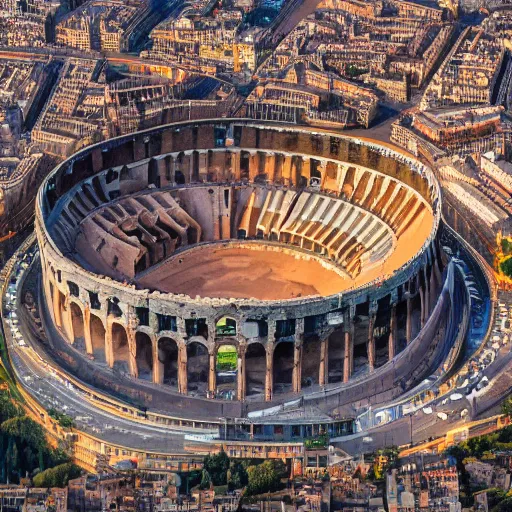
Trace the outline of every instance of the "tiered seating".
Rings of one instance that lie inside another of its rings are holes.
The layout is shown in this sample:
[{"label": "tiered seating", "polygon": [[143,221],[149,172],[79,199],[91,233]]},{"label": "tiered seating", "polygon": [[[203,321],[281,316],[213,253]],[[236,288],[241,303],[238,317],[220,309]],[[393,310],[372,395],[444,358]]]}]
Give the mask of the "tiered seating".
[{"label": "tiered seating", "polygon": [[130,277],[164,259],[181,246],[200,241],[201,227],[183,210],[170,193],[165,191],[127,197],[114,202],[110,202],[108,190],[100,185],[106,184],[102,176],[95,176],[93,180],[82,183],[61,210],[58,220],[54,226],[55,237],[60,246],[70,251],[77,251],[87,261],[107,274],[117,272]]},{"label": "tiered seating", "polygon": [[[255,188],[248,200],[239,225],[241,236],[265,238],[295,245],[324,255],[342,266],[352,278],[359,274],[363,268],[386,257],[392,249],[396,239],[402,235],[413,221],[426,207],[426,203],[417,192],[395,179],[358,166],[342,164],[338,176],[336,196],[320,194],[309,191],[299,192],[276,189],[271,190]],[[332,192],[332,181],[329,185]]]}]

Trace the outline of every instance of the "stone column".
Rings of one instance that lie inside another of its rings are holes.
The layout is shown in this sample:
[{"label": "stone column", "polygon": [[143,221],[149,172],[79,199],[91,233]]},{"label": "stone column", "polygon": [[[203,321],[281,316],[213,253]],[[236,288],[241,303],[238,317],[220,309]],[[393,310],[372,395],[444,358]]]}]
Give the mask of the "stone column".
[{"label": "stone column", "polygon": [[52,302],[54,313],[55,322],[58,327],[62,327],[62,318],[60,306],[60,292],[55,282],[54,281],[53,288],[53,298]]},{"label": "stone column", "polygon": [[296,320],[294,342],[294,363],[292,377],[292,388],[293,392],[299,393],[301,390],[302,357],[302,353],[304,337],[304,318],[300,318]]},{"label": "stone column", "polygon": [[86,303],[84,309],[84,336],[86,351],[86,353],[92,355],[93,351],[92,341],[90,329],[91,328],[90,323],[90,317],[91,313],[90,311],[90,307],[88,303]]},{"label": "stone column", "polygon": [[429,280],[427,274],[427,268],[426,265],[423,269],[424,277],[424,283],[425,281],[424,288],[424,319],[423,326],[424,324],[428,320],[430,313],[430,299]]},{"label": "stone column", "polygon": [[163,363],[160,362],[159,353],[159,349],[158,345],[159,343],[156,335],[152,335],[151,338],[153,350],[153,382],[157,384],[163,384],[164,374]]},{"label": "stone column", "polygon": [[420,298],[420,327],[422,328],[424,324],[425,320],[425,298],[423,286],[421,284],[420,274],[418,274],[417,277],[417,288]]},{"label": "stone column", "polygon": [[258,152],[255,150],[253,151],[249,151],[249,178],[250,182],[253,182],[255,178],[259,173],[259,156]]},{"label": "stone column", "polygon": [[355,307],[351,306],[348,311],[344,315],[344,353],[343,376],[343,382],[345,383],[350,380],[353,370],[353,361],[354,339],[354,325]]},{"label": "stone column", "polygon": [[271,152],[265,152],[265,172],[267,175],[267,179],[271,181],[274,181],[275,170],[276,162],[276,158],[275,153]]},{"label": "stone column", "polygon": [[307,156],[303,156],[302,159],[303,159],[301,175],[306,178],[307,182],[307,185],[309,185],[309,181],[311,176],[311,158]]},{"label": "stone column", "polygon": [[374,326],[378,307],[377,302],[371,300],[369,307],[369,315],[368,338],[368,346],[367,350],[369,371],[372,372],[375,368],[375,347]]},{"label": "stone column", "polygon": [[216,355],[215,348],[211,348],[213,349],[209,352],[209,372],[208,385],[208,389],[210,393],[214,394],[216,390],[216,369],[215,364],[216,360],[215,353]]},{"label": "stone column", "polygon": [[129,355],[129,359],[128,363],[130,374],[137,379],[138,375],[138,369],[136,359],[137,350],[136,343],[136,330],[138,326],[138,320],[134,311],[133,308],[129,308],[127,315],[127,321],[126,332],[128,341]]},{"label": "stone column", "polygon": [[232,169],[232,173],[234,177],[235,181],[240,181],[241,177],[240,161],[241,159],[241,150],[239,149],[231,149],[230,152],[232,156],[231,155]]},{"label": "stone column", "polygon": [[242,401],[245,400],[246,392],[246,355],[247,345],[242,344],[238,347],[237,370],[238,368],[237,383],[237,398]]},{"label": "stone column", "polygon": [[187,365],[187,346],[183,343],[179,345],[178,352],[178,391],[183,394],[187,394],[188,390]]},{"label": "stone column", "polygon": [[295,341],[294,346],[294,362],[292,378],[292,388],[294,393],[300,393],[301,389],[301,381],[302,359],[302,354],[303,342],[302,337]]},{"label": "stone column", "polygon": [[321,341],[320,350],[320,357],[319,378],[319,386],[325,386],[328,382],[328,337],[327,337]]},{"label": "stone column", "polygon": [[430,279],[430,312],[432,312],[436,302],[437,290],[436,276],[435,269],[436,264],[434,260],[432,263]]},{"label": "stone column", "polygon": [[390,323],[389,327],[388,350],[388,358],[390,361],[395,357],[396,353],[397,332],[397,328],[396,311],[397,305],[394,301],[391,306]]},{"label": "stone column", "polygon": [[189,152],[189,178],[188,183],[192,183],[193,182],[194,170],[194,150],[193,150]]},{"label": "stone column", "polygon": [[105,357],[107,365],[111,368],[114,366],[114,362],[115,360],[114,355],[112,334],[112,330],[115,317],[112,315],[108,315],[107,318],[105,333]]},{"label": "stone column", "polygon": [[292,157],[293,156],[285,154],[287,155],[283,155],[284,159],[282,169],[282,173],[283,183],[287,186],[289,186],[293,184],[292,170]]},{"label": "stone column", "polygon": [[73,327],[71,310],[70,301],[69,295],[65,295],[64,310],[62,318],[63,327],[66,334],[68,338],[70,343],[73,344],[74,342],[74,331]]},{"label": "stone column", "polygon": [[274,342],[269,342],[266,347],[266,368],[265,391],[265,401],[271,401],[273,394],[273,364]]}]

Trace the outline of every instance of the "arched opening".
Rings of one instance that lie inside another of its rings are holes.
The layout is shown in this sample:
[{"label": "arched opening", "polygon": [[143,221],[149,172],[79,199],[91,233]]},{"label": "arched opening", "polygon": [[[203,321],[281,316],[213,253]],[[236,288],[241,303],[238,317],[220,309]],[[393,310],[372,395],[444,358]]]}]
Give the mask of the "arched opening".
[{"label": "arched opening", "polygon": [[140,332],[136,332],[136,361],[138,377],[139,379],[152,381],[153,375],[153,350],[151,338],[147,334]]},{"label": "arched opening", "polygon": [[73,341],[76,348],[80,350],[85,350],[84,327],[84,320],[83,316],[82,311],[78,304],[71,302],[70,305],[71,313],[71,317],[73,336]]},{"label": "arched opening", "polygon": [[159,374],[163,375],[163,384],[178,388],[178,344],[172,339],[167,337],[159,338],[158,345],[158,358],[161,369]]},{"label": "arched opening", "polygon": [[225,316],[221,318],[216,322],[216,337],[236,336],[237,330],[237,324],[235,319]]},{"label": "arched opening", "polygon": [[406,333],[407,321],[407,300],[403,300],[397,304],[397,331],[396,354],[397,354],[404,350],[407,345]]},{"label": "arched opening", "polygon": [[369,316],[369,311],[368,302],[362,304],[358,304],[356,308],[356,316],[354,322],[354,337],[353,360],[353,377],[363,373],[368,370],[368,354]]},{"label": "arched opening", "polygon": [[321,355],[321,342],[318,335],[314,334],[305,338],[303,343],[301,367],[301,384],[302,388],[306,388],[315,385],[319,384],[319,374]]},{"label": "arched opening", "polygon": [[112,325],[112,338],[114,361],[114,369],[118,370],[124,373],[130,373],[129,360],[129,350],[128,339],[125,328],[121,324],[114,322]]},{"label": "arched opening", "polygon": [[216,360],[216,394],[218,398],[229,400],[236,399],[237,387],[237,368],[238,356],[237,347],[234,345],[222,345],[217,349]]},{"label": "arched opening", "polygon": [[[57,289],[57,296],[58,296],[56,305],[57,309],[56,320],[58,326],[61,327],[67,334],[66,323],[66,315],[67,311],[65,305],[65,296],[61,291]],[[71,339],[71,336],[68,337]]]},{"label": "arched opening", "polygon": [[208,349],[202,343],[196,342],[192,342],[187,345],[187,375],[188,389],[189,393],[194,391],[198,394],[205,395],[208,387],[209,359]]},{"label": "arched opening", "polygon": [[375,349],[375,368],[379,368],[388,362],[389,358],[389,328],[391,315],[390,296],[387,296],[378,301],[378,309],[374,327]]},{"label": "arched opening", "polygon": [[273,384],[274,394],[287,392],[291,391],[292,386],[292,382],[294,359],[294,343],[286,341],[278,343],[274,350],[273,361]]},{"label": "arched opening", "polygon": [[328,383],[335,383],[343,381],[343,376],[345,352],[344,349],[345,339],[345,335],[342,327],[338,327],[329,337],[328,344]]},{"label": "arched opening", "polygon": [[264,346],[260,343],[253,343],[248,346],[246,353],[245,371],[246,375],[246,396],[264,393],[266,374],[266,351]]},{"label": "arched opening", "polygon": [[105,355],[105,328],[101,319],[91,313],[90,322],[90,326],[91,342],[93,351],[93,355],[96,360],[103,362],[106,360]]}]

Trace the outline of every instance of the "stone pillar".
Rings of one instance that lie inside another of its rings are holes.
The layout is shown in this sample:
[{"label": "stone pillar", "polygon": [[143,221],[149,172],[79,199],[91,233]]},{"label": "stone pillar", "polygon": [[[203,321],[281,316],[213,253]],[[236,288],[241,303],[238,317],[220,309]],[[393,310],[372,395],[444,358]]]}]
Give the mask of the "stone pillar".
[{"label": "stone pillar", "polygon": [[413,304],[413,300],[409,291],[407,294],[407,306],[406,329],[406,341],[408,345],[412,340],[412,320]]},{"label": "stone pillar", "polygon": [[423,269],[424,275],[424,283],[425,281],[424,288],[424,320],[423,325],[428,320],[430,313],[430,295],[429,282],[427,270],[427,269],[426,265]]},{"label": "stone pillar", "polygon": [[215,365],[216,361],[215,353],[215,348],[213,348],[212,351],[209,351],[209,372],[208,385],[208,389],[210,393],[214,394],[216,390],[216,369]]},{"label": "stone pillar", "polygon": [[274,181],[275,176],[276,158],[275,153],[271,152],[266,152],[265,155],[265,172],[267,175],[267,179],[271,181]]},{"label": "stone pillar", "polygon": [[107,365],[111,368],[114,366],[114,362],[115,360],[114,356],[113,343],[112,335],[113,321],[115,317],[112,315],[108,315],[107,318],[105,333],[105,357]]},{"label": "stone pillar", "polygon": [[344,316],[344,354],[343,377],[344,384],[350,380],[353,370],[353,361],[354,339],[354,325],[355,307],[351,306]]},{"label": "stone pillar", "polygon": [[130,373],[133,377],[138,378],[138,369],[136,359],[137,350],[136,343],[136,329],[138,325],[138,321],[133,308],[130,308],[127,314],[128,318],[127,321],[126,332],[128,341],[129,355],[129,359],[128,364]]},{"label": "stone pillar", "polygon": [[271,401],[273,394],[273,360],[274,346],[274,342],[268,342],[266,349],[266,368],[265,391],[265,401]]},{"label": "stone pillar", "polygon": [[284,159],[282,167],[282,173],[283,183],[287,186],[289,186],[293,184],[292,170],[292,156],[290,155],[283,155]]},{"label": "stone pillar", "polygon": [[233,176],[235,180],[236,181],[240,181],[241,177],[240,161],[241,159],[241,150],[239,149],[232,149],[230,150],[231,154],[231,162],[232,168],[231,166]]},{"label": "stone pillar", "polygon": [[437,292],[437,288],[436,277],[435,268],[436,264],[434,260],[432,263],[430,279],[430,312],[432,312],[436,302]]},{"label": "stone pillar", "polygon": [[294,363],[292,377],[292,388],[293,392],[299,393],[301,390],[302,357],[304,335],[304,318],[300,318],[296,320],[294,342]]},{"label": "stone pillar", "polygon": [[258,152],[255,150],[253,151],[249,151],[249,179],[252,183],[253,182],[255,178],[259,173],[259,156]]},{"label": "stone pillar", "polygon": [[422,328],[424,324],[425,320],[425,298],[423,286],[421,284],[420,274],[418,274],[417,277],[417,288],[420,298],[420,327]]},{"label": "stone pillar", "polygon": [[396,309],[397,307],[396,302],[393,302],[391,306],[390,323],[389,327],[388,350],[388,358],[390,361],[395,357],[396,353],[397,331]]},{"label": "stone pillar", "polygon": [[321,341],[320,350],[320,357],[319,378],[319,386],[325,386],[328,382],[328,337],[327,337]]},{"label": "stone pillar", "polygon": [[56,284],[57,283],[54,283],[53,288],[53,298],[52,302],[54,314],[55,322],[58,327],[62,327],[62,318],[60,306],[60,292]]},{"label": "stone pillar", "polygon": [[160,362],[159,353],[158,340],[156,335],[151,335],[152,346],[153,350],[153,382],[157,384],[163,384],[164,374],[163,364]]},{"label": "stone pillar", "polygon": [[84,309],[84,337],[85,343],[86,353],[92,355],[93,351],[92,341],[90,329],[91,328],[90,323],[90,307],[88,303],[86,303]]},{"label": "stone pillar", "polygon": [[237,370],[238,368],[237,377],[237,398],[242,401],[245,400],[246,392],[246,354],[247,346],[244,344],[238,346]]},{"label": "stone pillar", "polygon": [[179,345],[178,352],[178,391],[183,394],[187,394],[188,390],[187,365],[187,346],[183,343]]},{"label": "stone pillar", "polygon": [[301,389],[301,380],[302,360],[302,356],[303,342],[302,337],[294,342],[294,362],[292,378],[292,388],[294,393],[300,393]]},{"label": "stone pillar", "polygon": [[371,300],[369,307],[369,315],[368,338],[368,346],[367,350],[368,358],[368,366],[370,372],[374,371],[375,367],[375,347],[374,326],[376,318],[378,304]]},{"label": "stone pillar", "polygon": [[309,185],[309,181],[311,176],[311,158],[307,156],[303,156],[302,159],[303,159],[301,175],[307,180],[307,185]]},{"label": "stone pillar", "polygon": [[189,178],[188,183],[192,183],[194,181],[193,176],[194,178],[194,151],[190,151],[189,154],[189,172],[188,170]]},{"label": "stone pillar", "polygon": [[70,343],[73,344],[74,342],[74,332],[73,328],[72,319],[71,309],[69,295],[65,295],[64,308],[62,317],[62,321],[64,330],[68,338]]}]

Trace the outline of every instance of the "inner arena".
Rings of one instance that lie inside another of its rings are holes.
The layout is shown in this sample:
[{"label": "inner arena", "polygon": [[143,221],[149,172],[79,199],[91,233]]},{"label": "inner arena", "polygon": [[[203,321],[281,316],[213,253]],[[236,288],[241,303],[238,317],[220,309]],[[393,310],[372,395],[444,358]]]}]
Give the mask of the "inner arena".
[{"label": "inner arena", "polygon": [[[221,415],[216,406],[226,402],[222,415],[238,416],[265,406],[265,402],[282,403],[296,395],[307,397],[319,389],[336,396],[338,406],[385,391],[396,395],[422,381],[439,362],[458,312],[451,308],[457,288],[457,273],[448,264],[437,242],[440,217],[439,185],[428,167],[389,146],[319,130],[238,119],[221,119],[174,124],[97,144],[77,153],[52,171],[39,191],[36,208],[36,226],[43,277],[43,293],[53,329],[68,343],[66,360],[81,378],[111,392],[126,398],[140,397],[143,389],[145,404],[170,412],[188,407],[196,417]],[[208,408],[197,407],[196,402],[208,398]]]}]

